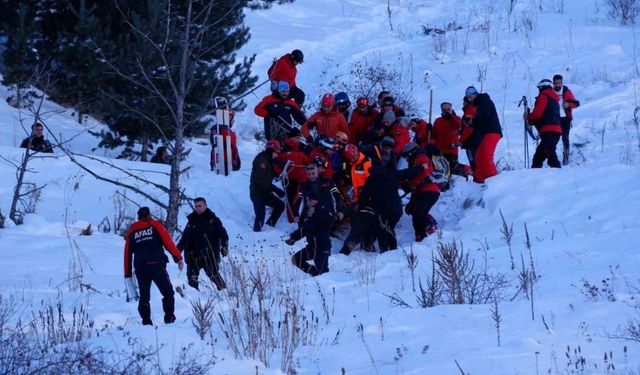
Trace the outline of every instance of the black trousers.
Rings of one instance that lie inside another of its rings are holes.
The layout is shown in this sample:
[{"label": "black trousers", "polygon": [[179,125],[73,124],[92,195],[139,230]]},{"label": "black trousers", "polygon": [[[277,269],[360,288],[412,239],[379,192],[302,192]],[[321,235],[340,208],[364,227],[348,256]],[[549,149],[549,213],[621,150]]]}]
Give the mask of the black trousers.
[{"label": "black trousers", "polygon": [[410,207],[410,213],[412,216],[412,222],[414,229],[416,235],[425,235],[427,226],[431,225],[433,220],[429,214],[430,209],[435,205],[439,197],[440,193],[429,191],[417,193],[412,193],[411,199],[409,203]]},{"label": "black trousers", "polygon": [[283,212],[285,207],[283,202],[272,194],[260,195],[262,194],[251,194],[250,198],[253,204],[255,216],[254,226],[254,230],[260,230],[264,224],[267,206],[272,207],[272,211],[268,222],[275,224]]},{"label": "black trousers", "polygon": [[390,250],[397,250],[397,239],[396,235],[395,230],[398,220],[392,219],[388,219],[378,215],[377,220],[378,220],[377,225],[378,230],[377,235],[378,245],[381,253]]},{"label": "black trousers", "polygon": [[[329,230],[316,232],[312,235],[307,235],[308,244],[302,249],[294,254],[291,259],[294,265],[312,276],[316,276],[324,273],[329,272],[328,262],[331,251],[331,243]],[[307,262],[313,260],[314,265],[311,265]]]},{"label": "black trousers", "polygon": [[216,286],[218,290],[226,289],[226,284],[219,272],[219,260],[214,255],[210,256],[204,256],[190,257],[187,262],[187,270],[188,284],[194,288],[199,290],[199,284],[198,280],[200,271],[204,269],[205,273],[208,277]]},{"label": "black trousers", "polygon": [[562,137],[563,149],[568,153],[570,146],[570,142],[569,137],[571,126],[571,121],[566,118],[567,117],[562,117],[561,119]]},{"label": "black trousers", "polygon": [[305,100],[306,94],[301,89],[296,86],[292,87],[291,88],[291,98],[295,101],[298,106],[302,108],[303,105]]},{"label": "black trousers", "polygon": [[162,303],[165,315],[173,315],[175,307],[174,292],[168,273],[166,271],[166,266],[164,262],[159,263],[147,264],[136,268],[135,272],[138,283],[140,297],[138,307],[139,312],[143,322],[150,321],[151,312],[150,307],[150,289],[152,281],[157,286],[163,297]]},{"label": "black trousers", "polygon": [[352,215],[351,227],[348,235],[340,251],[342,254],[349,255],[356,247],[362,243],[364,243],[364,247],[367,248],[372,244],[375,238],[375,229],[378,224],[376,215],[370,212],[357,211]]},{"label": "black trousers", "polygon": [[556,152],[557,143],[560,140],[561,134],[556,132],[546,132],[540,134],[540,141],[533,156],[531,168],[541,168],[546,159],[549,167],[556,168],[562,168]]},{"label": "black trousers", "polygon": [[475,171],[475,154],[477,150],[477,148],[467,148],[465,151],[471,167],[472,171]]}]

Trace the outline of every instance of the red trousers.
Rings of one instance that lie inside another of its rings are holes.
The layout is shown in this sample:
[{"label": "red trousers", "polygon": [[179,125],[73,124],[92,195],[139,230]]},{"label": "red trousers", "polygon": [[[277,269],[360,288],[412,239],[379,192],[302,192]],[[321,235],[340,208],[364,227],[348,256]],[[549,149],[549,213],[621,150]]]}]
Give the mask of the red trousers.
[{"label": "red trousers", "polygon": [[494,133],[489,133],[484,135],[479,145],[475,155],[475,160],[476,168],[474,172],[474,181],[480,183],[484,183],[486,178],[494,176],[498,174],[494,161],[494,155],[497,144],[501,137],[500,134]]}]

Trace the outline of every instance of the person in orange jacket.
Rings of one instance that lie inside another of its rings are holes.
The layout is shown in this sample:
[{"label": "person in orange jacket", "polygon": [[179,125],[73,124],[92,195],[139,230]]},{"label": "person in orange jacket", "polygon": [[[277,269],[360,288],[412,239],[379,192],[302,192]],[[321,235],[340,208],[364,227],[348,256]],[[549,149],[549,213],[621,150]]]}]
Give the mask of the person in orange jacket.
[{"label": "person in orange jacket", "polygon": [[348,135],[349,131],[347,124],[343,115],[335,110],[334,111],[335,101],[333,94],[328,93],[323,95],[321,102],[321,109],[310,117],[304,124],[302,128],[302,133],[305,138],[310,138],[310,130],[315,128],[318,136],[321,137],[335,137],[338,131],[340,131]]},{"label": "person in orange jacket", "polygon": [[358,150],[357,146],[349,143],[345,148],[344,155],[348,163],[348,178],[353,191],[352,197],[350,197],[353,203],[357,203],[359,198],[360,191],[364,186],[366,181],[369,176],[369,171],[372,165],[371,160]]},{"label": "person in orange jacket", "polygon": [[258,116],[264,118],[264,133],[267,140],[274,140],[282,141],[287,133],[294,127],[293,122],[300,124],[305,123],[306,118],[298,104],[289,98],[290,90],[289,84],[285,81],[279,81],[277,91],[266,96],[258,103],[254,109],[254,113]]},{"label": "person in orange jacket", "polygon": [[301,108],[304,103],[305,93],[297,85],[296,81],[297,73],[297,65],[304,63],[304,55],[298,48],[289,53],[284,55],[274,62],[268,70],[268,75],[272,83],[271,90],[276,93],[278,82],[283,81],[287,82],[291,88],[291,97]]},{"label": "person in orange jacket", "polygon": [[531,168],[541,168],[546,159],[548,164],[551,168],[562,168],[556,152],[557,143],[560,139],[562,132],[560,121],[560,114],[559,97],[553,89],[551,80],[547,79],[543,79],[538,84],[539,94],[536,98],[534,107],[531,113],[523,115],[525,119],[534,124],[540,135],[540,141],[533,156]]},{"label": "person in orange jacket", "polygon": [[138,283],[140,296],[138,306],[138,311],[142,319],[142,325],[152,325],[150,301],[150,292],[151,282],[155,283],[163,297],[162,302],[164,314],[164,321],[167,325],[177,320],[174,314],[175,308],[174,290],[166,269],[167,258],[164,253],[165,248],[169,251],[181,271],[185,265],[181,254],[168,232],[160,221],[152,219],[149,207],[141,207],[137,213],[138,221],[132,224],[125,236],[124,259],[124,275],[125,279],[132,277],[132,265],[133,265]]},{"label": "person in orange jacket", "polygon": [[348,125],[350,131],[348,136],[352,144],[359,145],[364,140],[367,132],[371,127],[378,114],[378,111],[369,105],[369,100],[365,97],[359,97],[356,102],[356,110],[353,111],[351,115],[351,120]]},{"label": "person in orange jacket", "polygon": [[579,107],[580,103],[575,98],[571,90],[567,86],[563,85],[563,79],[562,75],[557,74],[553,76],[553,87],[560,100],[561,119],[563,151],[563,165],[567,165],[569,162],[570,144],[569,137],[573,115],[572,113],[575,108]]}]

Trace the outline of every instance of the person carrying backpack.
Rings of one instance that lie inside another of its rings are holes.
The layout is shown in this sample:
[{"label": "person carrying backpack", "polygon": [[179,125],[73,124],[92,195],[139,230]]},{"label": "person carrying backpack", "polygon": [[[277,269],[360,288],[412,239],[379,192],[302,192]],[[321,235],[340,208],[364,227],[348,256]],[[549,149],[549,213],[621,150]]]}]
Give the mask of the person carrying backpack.
[{"label": "person carrying backpack", "polygon": [[524,119],[534,124],[540,135],[540,141],[533,156],[531,168],[541,168],[546,159],[548,164],[551,168],[562,168],[556,152],[557,143],[560,139],[562,133],[562,129],[560,123],[560,114],[559,97],[553,89],[551,80],[543,79],[538,84],[539,94],[536,98],[535,104],[533,110],[528,115],[524,114]]}]

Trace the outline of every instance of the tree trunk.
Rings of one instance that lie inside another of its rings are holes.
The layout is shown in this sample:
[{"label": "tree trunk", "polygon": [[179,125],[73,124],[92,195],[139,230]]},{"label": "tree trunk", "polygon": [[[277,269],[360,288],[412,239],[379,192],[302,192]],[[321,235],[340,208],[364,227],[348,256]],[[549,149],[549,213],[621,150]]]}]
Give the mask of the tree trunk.
[{"label": "tree trunk", "polygon": [[142,143],[141,156],[141,160],[142,162],[146,162],[148,161],[149,143],[149,137],[147,132],[143,130],[142,135]]},{"label": "tree trunk", "polygon": [[79,92],[79,96],[77,108],[77,113],[78,115],[77,120],[79,124],[82,124],[83,120],[82,115],[82,107],[83,95],[81,91]]},{"label": "tree trunk", "polygon": [[169,202],[167,212],[167,217],[165,223],[167,230],[171,233],[176,230],[178,223],[178,217],[181,199],[180,182],[180,166],[183,150],[183,126],[184,104],[184,99],[183,97],[176,100],[176,118],[177,116],[176,133],[174,147],[171,163],[169,194]]},{"label": "tree trunk", "polygon": [[17,172],[17,181],[15,186],[13,195],[12,202],[9,214],[9,218],[16,224],[22,224],[22,218],[18,217],[18,212],[17,205],[19,201],[21,194],[21,189],[27,169],[28,162],[31,156],[30,146],[31,141],[30,141],[26,148],[23,156],[22,161]]}]

